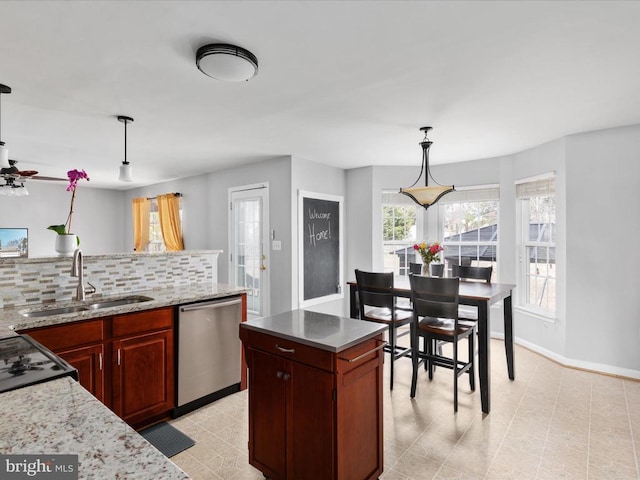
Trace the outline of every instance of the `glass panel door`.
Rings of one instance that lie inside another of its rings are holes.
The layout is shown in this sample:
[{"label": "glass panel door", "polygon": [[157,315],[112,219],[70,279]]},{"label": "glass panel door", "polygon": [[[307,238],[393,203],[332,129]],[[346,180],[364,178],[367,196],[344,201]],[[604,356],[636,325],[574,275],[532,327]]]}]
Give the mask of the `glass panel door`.
[{"label": "glass panel door", "polygon": [[247,312],[253,316],[263,316],[268,315],[267,302],[268,297],[267,252],[266,245],[268,228],[265,221],[267,189],[264,187],[256,189],[251,189],[231,192],[231,205],[233,226],[230,230],[231,236],[231,254],[230,278],[235,285],[247,288]]}]

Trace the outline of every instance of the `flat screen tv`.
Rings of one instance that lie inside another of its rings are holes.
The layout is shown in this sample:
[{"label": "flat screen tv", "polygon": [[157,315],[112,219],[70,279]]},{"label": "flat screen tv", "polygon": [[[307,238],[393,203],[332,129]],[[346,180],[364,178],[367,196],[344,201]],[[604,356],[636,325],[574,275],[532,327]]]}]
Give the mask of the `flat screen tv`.
[{"label": "flat screen tv", "polygon": [[0,228],[0,258],[20,257],[24,258],[28,257],[28,228]]}]

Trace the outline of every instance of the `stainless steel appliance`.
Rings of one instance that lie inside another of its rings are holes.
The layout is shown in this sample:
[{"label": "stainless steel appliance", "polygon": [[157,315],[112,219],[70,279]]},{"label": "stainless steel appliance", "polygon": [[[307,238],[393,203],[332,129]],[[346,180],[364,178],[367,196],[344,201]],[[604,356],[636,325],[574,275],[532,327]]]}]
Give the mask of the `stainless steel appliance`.
[{"label": "stainless steel appliance", "polygon": [[180,416],[213,401],[240,390],[241,366],[241,342],[239,338],[239,325],[242,319],[242,299],[239,295],[218,300],[180,306],[178,311],[177,338],[178,349],[177,356],[177,398],[173,416]]},{"label": "stainless steel appliance", "polygon": [[66,376],[70,376],[78,380],[77,370],[59,357],[27,335],[21,335],[0,339],[0,392],[4,392]]}]

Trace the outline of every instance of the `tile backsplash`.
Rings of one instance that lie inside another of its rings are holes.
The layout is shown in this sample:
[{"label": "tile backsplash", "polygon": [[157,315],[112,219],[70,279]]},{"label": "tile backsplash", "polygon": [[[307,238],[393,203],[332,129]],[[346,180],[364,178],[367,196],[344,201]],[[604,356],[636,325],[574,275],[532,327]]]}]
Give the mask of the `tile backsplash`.
[{"label": "tile backsplash", "polygon": [[[86,288],[89,282],[96,287],[96,295],[113,295],[157,288],[186,286],[200,283],[217,282],[217,261],[220,250],[199,250],[164,253],[130,253],[106,255],[93,255],[84,257],[84,283]],[[0,308],[4,308],[43,303],[72,300],[75,294],[78,279],[70,275],[72,259],[68,257],[49,257],[28,259],[0,259]]]}]

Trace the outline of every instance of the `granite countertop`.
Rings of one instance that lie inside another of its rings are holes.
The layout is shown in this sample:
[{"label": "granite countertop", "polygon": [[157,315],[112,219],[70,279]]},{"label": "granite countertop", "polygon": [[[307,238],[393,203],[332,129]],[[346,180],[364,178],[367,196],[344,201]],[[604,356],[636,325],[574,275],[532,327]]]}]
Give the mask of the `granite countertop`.
[{"label": "granite countertop", "polygon": [[186,479],[191,478],[76,382],[68,377],[3,393],[0,414],[0,454],[78,454],[78,479],[133,478],[141,480],[166,479]]},{"label": "granite countertop", "polygon": [[[208,283],[204,284],[197,284],[184,287],[167,287],[150,290],[136,291],[107,296],[95,295],[87,295],[86,300],[82,302],[74,301],[68,301],[0,309],[0,338],[13,335],[18,331],[32,328],[56,325],[71,322],[140,311],[225,297],[244,293],[247,289],[226,284],[216,283]],[[131,296],[145,296],[150,297],[154,300],[113,307],[76,312],[42,317],[26,317],[21,313],[35,310],[56,309],[65,307],[86,305],[100,301],[115,300]]]},{"label": "granite countertop", "polygon": [[386,325],[377,323],[304,310],[296,310],[244,322],[240,328],[246,328],[314,347],[336,353],[343,351],[365,340],[374,337],[388,329]]}]

